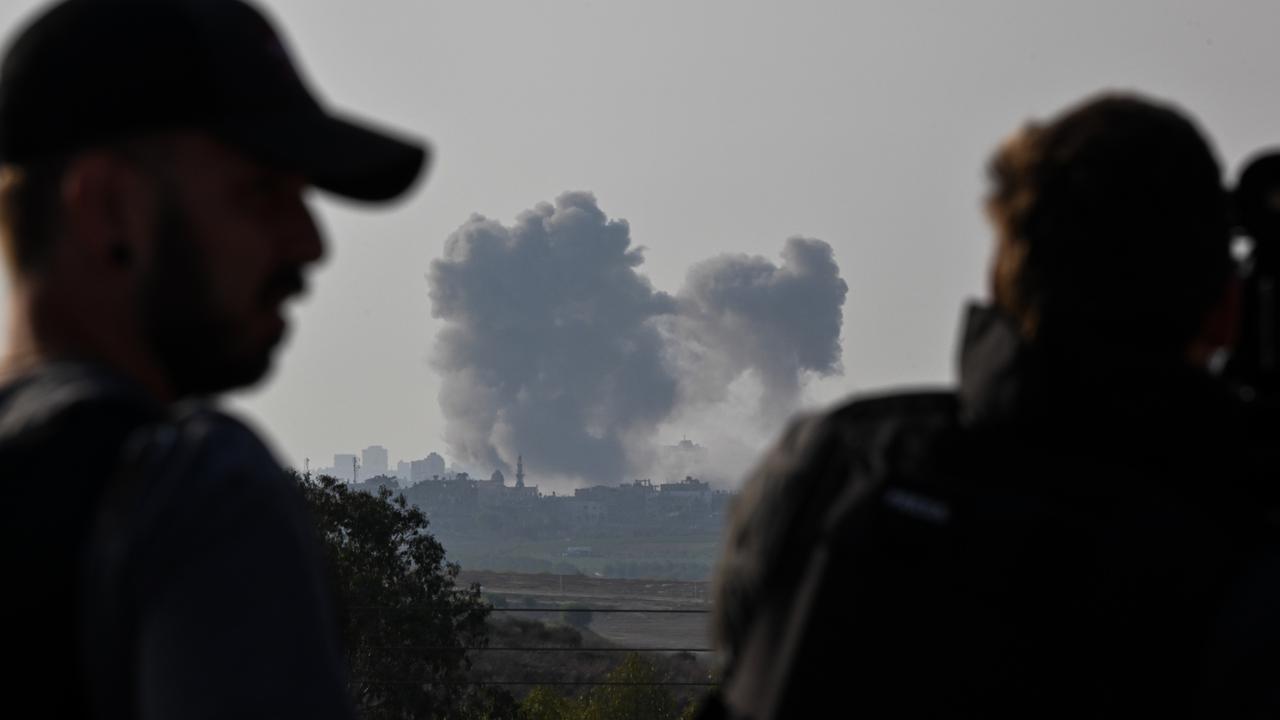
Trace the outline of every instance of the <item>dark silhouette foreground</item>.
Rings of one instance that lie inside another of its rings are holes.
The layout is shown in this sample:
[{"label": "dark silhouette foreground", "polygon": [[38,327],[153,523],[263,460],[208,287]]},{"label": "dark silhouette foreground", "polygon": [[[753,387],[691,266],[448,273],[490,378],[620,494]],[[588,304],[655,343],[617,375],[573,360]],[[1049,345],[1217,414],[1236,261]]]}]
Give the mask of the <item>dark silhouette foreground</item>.
[{"label": "dark silhouette foreground", "polygon": [[836,716],[915,717],[1261,717],[1280,713],[1276,651],[1280,589],[1274,533],[1264,513],[1268,468],[1237,397],[1204,369],[1212,350],[1230,343],[1235,317],[1229,218],[1216,160],[1196,129],[1174,109],[1141,98],[1105,95],[1022,131],[1000,150],[993,164],[989,209],[997,234],[989,305],[971,307],[964,318],[956,389],[865,398],[794,424],[749,479],[731,522],[717,589],[716,630],[729,664],[723,699],[729,716],[759,718]]},{"label": "dark silhouette foreground", "polygon": [[305,289],[305,273],[325,253],[322,239],[302,196],[311,185],[359,200],[387,200],[405,193],[423,167],[426,149],[329,114],[308,92],[267,19],[241,0],[64,0],[46,8],[11,38],[0,71],[0,235],[9,282],[10,333],[0,372],[0,461],[6,481],[6,519],[0,528],[6,563],[6,646],[15,662],[5,676],[8,699],[36,699],[39,717],[352,717],[336,624],[314,530],[298,493],[263,443],[244,425],[209,407],[219,393],[261,380],[286,332],[283,304]]}]

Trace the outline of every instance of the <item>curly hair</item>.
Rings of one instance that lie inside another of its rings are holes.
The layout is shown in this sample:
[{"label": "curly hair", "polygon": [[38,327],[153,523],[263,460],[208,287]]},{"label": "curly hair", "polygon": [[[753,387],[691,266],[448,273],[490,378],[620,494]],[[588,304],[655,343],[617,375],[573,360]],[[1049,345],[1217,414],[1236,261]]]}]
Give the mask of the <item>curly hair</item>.
[{"label": "curly hair", "polygon": [[1127,347],[1155,353],[1185,351],[1222,292],[1231,271],[1231,220],[1219,165],[1210,146],[1191,121],[1175,109],[1134,95],[1106,95],[1090,99],[1046,123],[1028,125],[997,150],[989,166],[991,189],[986,206],[999,238],[991,279],[996,304],[1015,319],[1030,341],[1099,342],[1111,348]]}]

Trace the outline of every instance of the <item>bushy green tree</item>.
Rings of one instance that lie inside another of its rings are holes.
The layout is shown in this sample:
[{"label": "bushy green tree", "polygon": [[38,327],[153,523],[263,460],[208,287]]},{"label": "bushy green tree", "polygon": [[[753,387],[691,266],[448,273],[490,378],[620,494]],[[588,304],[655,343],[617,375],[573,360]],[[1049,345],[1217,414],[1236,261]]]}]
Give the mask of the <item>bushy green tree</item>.
[{"label": "bushy green tree", "polygon": [[350,490],[344,483],[327,476],[312,477],[296,475],[330,557],[344,625],[345,650],[351,675],[351,691],[361,716],[367,720],[427,718],[512,717],[516,707],[506,692],[467,684],[468,648],[483,646],[487,641],[486,619],[490,610],[477,585],[458,587],[459,565],[447,562],[444,548],[427,530],[427,516],[383,486],[376,495]]},{"label": "bushy green tree", "polygon": [[664,720],[678,717],[679,709],[675,700],[668,688],[654,684],[661,679],[655,665],[635,653],[629,653],[623,662],[607,675],[607,682],[619,684],[597,686],[591,689],[586,696],[586,717],[590,720]]},{"label": "bushy green tree", "polygon": [[582,702],[559,695],[552,689],[544,686],[534,687],[519,705],[519,720],[586,720],[583,716]]},{"label": "bushy green tree", "polygon": [[656,665],[635,653],[630,653],[619,666],[613,669],[606,677],[603,684],[592,688],[576,699],[563,697],[546,687],[539,687],[530,692],[520,704],[520,720],[676,720],[683,717],[678,703],[668,688],[658,684],[662,679]]}]

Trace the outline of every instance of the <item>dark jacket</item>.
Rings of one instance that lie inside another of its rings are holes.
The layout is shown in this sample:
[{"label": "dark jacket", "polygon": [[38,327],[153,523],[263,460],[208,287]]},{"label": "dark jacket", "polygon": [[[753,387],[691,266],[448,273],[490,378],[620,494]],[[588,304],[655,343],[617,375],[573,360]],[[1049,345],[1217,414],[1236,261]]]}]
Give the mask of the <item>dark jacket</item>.
[{"label": "dark jacket", "polygon": [[957,390],[863,399],[793,425],[750,478],[734,509],[716,589],[715,633],[729,663],[728,695],[756,717],[800,717],[828,704],[841,715],[921,717],[1046,717],[1269,716],[1277,711],[1275,660],[1280,594],[1265,501],[1267,476],[1242,408],[1232,394],[1205,374],[1179,364],[1131,356],[1077,357],[1028,349],[1002,316],[976,307],[966,320]]},{"label": "dark jacket", "polygon": [[0,453],[5,499],[0,536],[5,555],[5,645],[12,658],[2,707],[30,704],[39,717],[271,717],[348,718],[352,716],[320,549],[299,493],[258,438],[238,421],[205,408],[172,411],[150,403],[136,387],[89,364],[51,364],[0,389]]}]

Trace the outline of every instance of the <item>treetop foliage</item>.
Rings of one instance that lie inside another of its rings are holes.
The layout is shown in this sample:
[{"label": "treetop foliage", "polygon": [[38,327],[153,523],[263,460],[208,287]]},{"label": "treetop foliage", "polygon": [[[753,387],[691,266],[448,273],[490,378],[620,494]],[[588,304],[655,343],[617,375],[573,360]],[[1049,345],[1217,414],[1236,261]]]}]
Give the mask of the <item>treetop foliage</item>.
[{"label": "treetop foliage", "polygon": [[458,587],[459,565],[447,561],[444,548],[429,532],[426,515],[383,486],[376,495],[350,490],[343,482],[327,476],[304,476],[295,474],[330,558],[343,629],[353,697],[362,717],[372,719],[479,717],[480,707],[504,703],[466,682],[469,663],[466,650],[487,644],[486,620],[491,607],[482,599],[479,586]]}]

